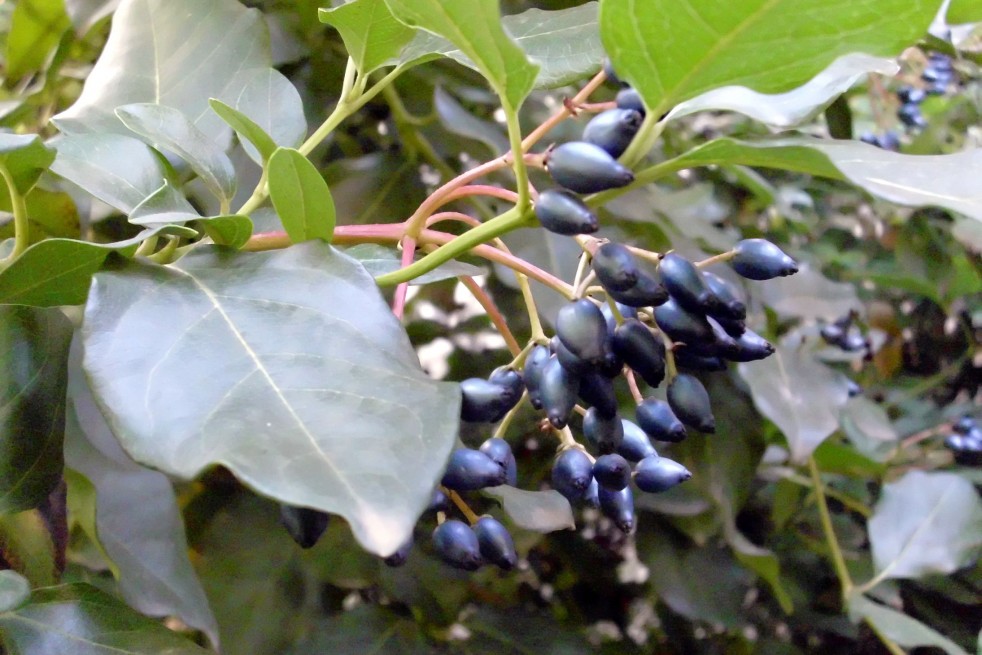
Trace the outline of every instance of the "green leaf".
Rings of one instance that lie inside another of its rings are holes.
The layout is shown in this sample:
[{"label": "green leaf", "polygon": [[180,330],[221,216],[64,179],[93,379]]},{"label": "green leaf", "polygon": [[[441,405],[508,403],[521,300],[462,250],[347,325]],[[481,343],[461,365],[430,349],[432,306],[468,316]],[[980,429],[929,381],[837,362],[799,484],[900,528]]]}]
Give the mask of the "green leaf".
[{"label": "green leaf", "polygon": [[483,493],[500,501],[505,512],[517,527],[535,532],[546,533],[567,529],[575,529],[575,522],[570,505],[567,499],[554,490],[538,491],[528,491],[505,485],[483,489]]},{"label": "green leaf", "polygon": [[[212,465],[223,464],[255,490],[285,503],[312,507],[346,517],[360,543],[373,552],[387,556],[403,543],[427,503],[456,437],[459,419],[459,392],[457,384],[434,382],[425,375],[403,329],[381,297],[370,275],[358,263],[321,242],[311,241],[276,253],[236,253],[216,247],[200,247],[169,267],[132,264],[120,270],[96,274],[86,309],[83,333],[86,349],[84,366],[98,400],[120,442],[135,460],[187,480]],[[114,344],[123,334],[134,347],[123,352]],[[136,325],[155,325],[149,333]]]},{"label": "green leaf", "polygon": [[134,137],[114,134],[91,134],[61,137],[53,141],[57,153],[50,170],[107,204],[125,213],[129,214],[147,198],[160,189],[166,177],[163,165],[150,147]]},{"label": "green leaf", "polygon": [[319,621],[310,632],[289,651],[290,655],[308,655],[312,653],[384,653],[394,655],[427,655],[434,652],[424,633],[415,621],[404,618],[388,609],[378,606],[364,605],[349,611],[344,611],[330,618]]},{"label": "green leaf", "polygon": [[0,273],[0,304],[15,304],[45,307],[83,304],[86,299],[92,274],[99,270],[110,253],[117,252],[126,257],[131,257],[142,242],[153,235],[164,233],[172,233],[198,235],[192,230],[175,226],[158,226],[152,229],[145,230],[135,237],[116,243],[100,244],[69,239],[46,239],[31,246],[8,267]]},{"label": "green leaf", "polygon": [[[301,143],[306,135],[307,127],[302,98],[296,88],[285,76],[273,68],[254,71],[244,82],[243,87],[235,101],[235,109],[246,116],[266,134],[270,136],[274,144],[286,147],[296,147]],[[248,141],[243,144],[248,156],[261,165],[272,153],[275,147],[261,157]]]},{"label": "green leaf", "polygon": [[332,240],[335,223],[335,208],[329,187],[315,166],[298,150],[287,148],[278,148],[270,158],[268,166],[268,182],[270,198],[287,234],[294,243],[315,239]]},{"label": "green leaf", "polygon": [[53,119],[57,127],[66,134],[103,133],[130,134],[113,112],[117,107],[135,103],[153,103],[167,106],[189,117],[197,129],[222,146],[227,145],[232,131],[209,109],[208,100],[214,97],[232,105],[255,69],[270,67],[269,38],[261,13],[254,9],[247,9],[235,0],[123,0],[114,14],[110,36],[77,101]]},{"label": "green leaf", "polygon": [[18,607],[27,599],[30,594],[30,586],[28,581],[22,576],[14,571],[8,569],[0,571],[0,613],[9,611]]},{"label": "green leaf", "polygon": [[721,0],[668,2],[663,0],[603,0],[600,13],[601,39],[619,77],[636,87],[655,116],[685,100],[722,86],[741,85],[767,94],[786,91],[805,83],[838,57],[855,52],[892,57],[924,35],[938,8],[936,0],[883,0],[873,3],[830,3],[825,0]]},{"label": "green leaf", "polygon": [[743,566],[753,571],[769,585],[782,610],[787,614],[791,614],[794,608],[792,600],[781,581],[779,560],[772,551],[758,546],[749,541],[743,534],[739,532],[734,524],[725,531],[727,542],[731,547],[736,558]]},{"label": "green leaf", "polygon": [[[0,164],[8,170],[15,187],[21,195],[26,195],[33,187],[43,172],[51,165],[55,158],[55,151],[44,144],[38,135],[18,135],[0,132]],[[8,187],[0,181],[0,206],[9,210],[11,206]]]},{"label": "green leaf", "polygon": [[982,547],[982,503],[970,482],[953,473],[912,470],[895,482],[884,485],[882,495],[868,524],[873,559],[878,579],[920,577],[930,574],[948,574],[975,561]]},{"label": "green leaf", "polygon": [[181,111],[162,105],[151,103],[135,103],[115,108],[115,113],[125,126],[158,151],[174,153],[187,162],[212,193],[224,203],[229,203],[235,194],[236,184],[235,170],[230,159],[211,139],[198,129]]},{"label": "green leaf", "polygon": [[202,587],[191,565],[182,516],[170,480],[163,474],[137,465],[122,450],[97,406],[80,368],[81,348],[77,341],[72,353],[68,393],[68,417],[65,441],[66,464],[91,485],[96,496],[88,501],[93,515],[88,518],[89,537],[98,544],[109,561],[121,595],[134,609],[151,616],[176,616],[187,625],[205,632],[216,646],[218,629]]},{"label": "green leaf", "polygon": [[847,314],[852,310],[862,310],[862,305],[858,299],[854,284],[831,281],[807,263],[801,262],[799,271],[795,275],[768,280],[766,284],[755,285],[754,290],[762,301],[774,310],[783,318],[797,318],[808,321],[814,321],[818,319],[834,320]]},{"label": "green leaf", "polygon": [[511,39],[502,26],[498,0],[458,0],[454,2],[439,0],[385,0],[395,17],[410,27],[422,29],[447,39],[474,63],[507,107],[514,111],[518,109],[534,85],[540,67],[530,62],[524,51]]},{"label": "green leaf", "polygon": [[105,655],[109,653],[120,655],[205,655],[210,652],[196,645],[186,638],[156,622],[141,615],[110,595],[87,584],[81,583],[37,589],[32,593],[28,602],[17,609],[0,614],[0,631],[3,635],[4,643],[10,652],[27,654],[38,653],[70,653],[74,655]]},{"label": "green leaf", "polygon": [[844,408],[840,419],[843,430],[857,451],[876,461],[884,462],[888,460],[898,445],[899,437],[883,407],[862,395],[850,399]]},{"label": "green leaf", "polygon": [[[358,260],[373,277],[398,270],[401,266],[401,258],[399,252],[394,249],[377,244],[360,244],[344,249],[345,254]],[[486,269],[459,261],[452,260],[411,281],[410,285],[420,285],[463,276],[474,276],[486,274]]]},{"label": "green leaf", "polygon": [[839,409],[849,400],[847,378],[816,360],[812,353],[799,347],[786,337],[781,343],[776,345],[774,354],[763,361],[739,364],[737,368],[740,375],[749,386],[754,403],[760,413],[775,423],[787,439],[792,460],[798,463],[805,462],[815,449],[838,428]]},{"label": "green leaf", "polygon": [[18,306],[0,306],[0,433],[0,514],[13,513],[36,507],[48,496],[60,480],[62,468],[62,444],[65,420],[64,396],[67,377],[67,351],[72,333],[72,325],[60,310],[54,309],[47,310]]},{"label": "green leaf", "polygon": [[251,237],[253,230],[252,220],[248,216],[240,215],[226,215],[199,219],[198,223],[208,236],[218,245],[228,246],[237,249],[242,247]]},{"label": "green leaf", "polygon": [[669,120],[702,111],[730,111],[737,112],[773,127],[788,129],[809,119],[868,74],[873,73],[893,77],[900,69],[894,60],[857,53],[851,53],[838,58],[822,71],[800,86],[784,93],[776,94],[762,94],[742,86],[727,86],[711,90],[675,106],[663,120]]},{"label": "green leaf", "polygon": [[120,0],[64,0],[67,12],[77,35],[82,36],[95,24],[104,17],[113,13]]},{"label": "green leaf", "polygon": [[199,213],[187,199],[181,190],[172,185],[165,179],[163,185],[151,194],[132,210],[129,215],[129,222],[138,225],[152,225],[165,223],[183,223],[200,217]]},{"label": "green leaf", "polygon": [[31,72],[41,70],[57,46],[62,36],[71,26],[69,18],[66,13],[64,0],[19,0],[14,6],[6,36],[6,59],[5,74],[8,79],[15,80]]},{"label": "green leaf", "polygon": [[465,620],[465,627],[472,633],[472,637],[461,645],[461,650],[468,655],[499,655],[506,653],[520,655],[581,655],[596,654],[599,648],[590,644],[577,628],[576,624],[563,624],[546,610],[530,611],[525,608],[496,608],[489,604],[484,604]]},{"label": "green leaf", "polygon": [[54,584],[59,574],[55,551],[55,546],[49,526],[40,512],[36,510],[28,510],[20,513],[0,515],[0,555],[7,566],[21,574],[35,587]]},{"label": "green leaf", "polygon": [[943,650],[949,655],[969,655],[966,651],[952,641],[921,622],[899,611],[872,601],[860,594],[853,594],[848,601],[848,610],[850,618],[855,622],[862,620],[866,621],[878,631],[903,648],[936,647]]},{"label": "green leaf", "polygon": [[381,67],[397,56],[404,46],[412,40],[415,30],[399,21],[395,18],[384,0],[355,0],[332,8],[320,9],[318,14],[321,22],[333,26],[340,34],[349,55],[354,61],[359,73],[366,75]]},{"label": "green leaf", "polygon": [[433,104],[441,123],[448,132],[479,141],[487,145],[495,156],[508,151],[510,147],[507,136],[497,124],[480,120],[458,103],[454,98],[441,87],[437,86],[434,91],[434,97]]},{"label": "green leaf", "polygon": [[975,0],[952,0],[945,15],[946,22],[952,25],[982,22],[982,6]]},{"label": "green leaf", "polygon": [[264,164],[276,149],[277,145],[269,134],[254,121],[242,112],[217,99],[211,98],[209,103],[213,111],[221,117],[238,135],[243,146],[251,158],[258,163]]}]

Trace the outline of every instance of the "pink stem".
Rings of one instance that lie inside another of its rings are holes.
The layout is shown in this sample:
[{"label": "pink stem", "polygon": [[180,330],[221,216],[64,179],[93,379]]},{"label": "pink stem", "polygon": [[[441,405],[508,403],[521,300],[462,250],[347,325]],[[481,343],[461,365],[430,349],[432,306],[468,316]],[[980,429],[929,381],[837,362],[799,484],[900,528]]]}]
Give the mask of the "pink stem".
[{"label": "pink stem", "polygon": [[445,203],[464,197],[476,195],[492,196],[515,203],[518,199],[518,194],[510,190],[489,185],[467,185],[456,189],[447,194],[444,198]]},{"label": "pink stem", "polygon": [[493,300],[487,293],[472,277],[462,275],[459,279],[468,289],[485,310],[489,318],[498,330],[504,339],[511,353],[516,356],[521,352],[521,348],[507,324],[506,320]]},{"label": "pink stem", "polygon": [[[408,281],[399,284],[395,291],[392,306],[393,313],[400,321],[403,317],[407,293],[409,284]],[[402,240],[403,251],[401,261],[401,267],[405,268],[413,262],[414,255],[416,248],[416,240],[409,236],[405,236]]]}]

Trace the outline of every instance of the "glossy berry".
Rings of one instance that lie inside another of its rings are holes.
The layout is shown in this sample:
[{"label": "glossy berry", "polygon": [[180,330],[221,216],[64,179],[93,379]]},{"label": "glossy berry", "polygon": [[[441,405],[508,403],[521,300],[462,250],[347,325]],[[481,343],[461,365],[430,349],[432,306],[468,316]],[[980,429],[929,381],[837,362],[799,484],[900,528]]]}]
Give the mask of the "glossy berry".
[{"label": "glossy berry", "polygon": [[626,86],[626,83],[619,78],[613,68],[612,64],[609,59],[605,58],[603,65],[603,70],[608,80],[612,83],[618,86]]},{"label": "glossy berry", "polygon": [[509,366],[505,366],[495,369],[489,377],[487,381],[500,386],[505,390],[505,402],[513,407],[520,399],[525,389],[524,380],[520,372]]},{"label": "glossy berry", "polygon": [[583,133],[583,141],[596,145],[602,148],[615,158],[619,157],[627,148],[640,127],[644,116],[640,112],[630,109],[622,109],[618,108],[605,111],[598,114],[591,119],[586,126]]},{"label": "glossy berry", "polygon": [[652,439],[657,441],[680,442],[685,439],[687,433],[683,424],[675,414],[667,402],[653,398],[648,398],[638,405],[636,412],[637,425]]},{"label": "glossy berry", "polygon": [[964,435],[972,431],[977,425],[975,419],[970,415],[964,415],[955,422],[953,426],[953,429],[956,433]]},{"label": "glossy berry", "polygon": [[564,235],[592,234],[600,228],[597,216],[574,194],[564,190],[550,189],[542,192],[535,203],[534,210],[536,217],[544,228],[554,233]]},{"label": "glossy berry", "polygon": [[593,467],[593,476],[602,487],[613,490],[621,490],[629,483],[632,469],[627,459],[615,452],[598,457]]},{"label": "glossy berry", "polygon": [[393,553],[383,559],[384,564],[390,567],[398,567],[402,566],[406,563],[414,542],[412,535],[410,535],[409,539],[405,542]]},{"label": "glossy berry", "polygon": [[566,369],[569,373],[578,378],[583,375],[594,373],[598,370],[596,366],[576,356],[560,341],[558,337],[554,337],[550,345],[562,367]]},{"label": "glossy berry", "polygon": [[432,537],[435,549],[439,556],[448,564],[456,568],[471,571],[478,569],[483,563],[477,536],[470,526],[463,522],[455,519],[445,521],[436,528]]},{"label": "glossy berry", "polygon": [[704,315],[690,312],[681,307],[674,299],[670,299],[665,303],[654,309],[654,317],[658,327],[674,341],[684,343],[691,347],[701,344],[712,344],[716,341],[714,332]]},{"label": "glossy berry", "polygon": [[553,488],[572,502],[576,502],[583,497],[593,479],[592,474],[593,465],[588,455],[578,448],[570,448],[560,453],[554,462],[551,473],[551,482]]},{"label": "glossy berry", "polygon": [[[628,460],[634,462],[639,461],[646,457],[657,454],[647,434],[636,423],[626,420],[622,420],[623,434],[623,438],[618,453]],[[684,426],[682,429],[684,435]]]},{"label": "glossy berry", "polygon": [[280,522],[294,541],[302,548],[307,549],[314,546],[329,526],[330,514],[314,509],[288,505],[280,505]]},{"label": "glossy berry", "polygon": [[711,408],[709,396],[705,388],[697,378],[687,374],[678,374],[668,386],[667,395],[668,402],[673,412],[684,424],[692,427],[702,432],[711,433],[715,432],[715,421]]},{"label": "glossy berry", "polygon": [[636,89],[630,87],[621,90],[617,94],[615,100],[617,107],[621,109],[627,109],[637,111],[643,116],[646,114],[646,108],[640,95]]},{"label": "glossy berry", "polygon": [[769,342],[756,333],[750,330],[746,330],[736,341],[736,351],[726,357],[732,361],[741,362],[748,362],[760,360],[768,357],[774,353],[774,346]]},{"label": "glossy berry", "polygon": [[[617,326],[617,322],[610,307],[610,303],[603,303],[600,308],[608,326],[608,335],[612,335]],[[637,309],[620,303],[615,303],[619,312],[624,320],[638,317]]]},{"label": "glossy berry", "polygon": [[526,359],[523,371],[523,375],[526,387],[528,390],[530,404],[536,409],[542,409],[542,404],[540,394],[540,387],[543,369],[550,359],[550,353],[548,347],[541,345],[536,345],[532,349]]},{"label": "glossy berry", "polygon": [[609,295],[618,302],[633,307],[647,307],[661,305],[669,299],[668,291],[654,276],[644,271],[640,271],[638,279],[634,286],[626,290],[621,291],[615,290],[607,290]]},{"label": "glossy berry", "polygon": [[644,492],[653,493],[658,493],[666,491],[691,478],[691,474],[684,466],[673,460],[663,457],[651,456],[640,461],[635,468],[634,481],[637,487]]},{"label": "glossy berry", "polygon": [[579,500],[579,503],[583,506],[595,509],[600,509],[599,492],[599,485],[596,479],[592,479],[586,491]]},{"label": "glossy berry", "polygon": [[556,320],[556,333],[562,343],[577,357],[594,365],[603,363],[605,342],[607,338],[607,323],[598,306],[588,299],[579,299],[564,306],[559,310]]},{"label": "glossy berry", "polygon": [[611,490],[599,485],[598,492],[601,513],[608,518],[624,533],[628,533],[633,529],[635,521],[633,494],[629,485],[620,490]]},{"label": "glossy berry", "polygon": [[604,289],[608,291],[625,291],[631,288],[636,284],[641,273],[638,261],[628,248],[619,243],[609,242],[598,247],[592,256],[592,268]]},{"label": "glossy berry", "polygon": [[922,129],[927,127],[928,123],[922,114],[919,106],[914,104],[905,104],[900,106],[897,112],[898,119],[905,125],[911,128]]},{"label": "glossy berry", "polygon": [[716,372],[726,370],[727,366],[725,361],[721,358],[717,356],[709,356],[699,355],[692,352],[687,348],[683,347],[673,351],[677,368],[693,371],[703,371]]},{"label": "glossy berry", "polygon": [[493,437],[484,441],[478,449],[505,470],[505,484],[512,486],[517,486],[517,463],[514,455],[508,442],[501,438]]},{"label": "glossy berry", "polygon": [[926,99],[926,95],[925,91],[919,88],[908,85],[904,85],[897,89],[896,94],[898,99],[904,104],[920,104]]},{"label": "glossy berry", "polygon": [[577,193],[595,193],[628,185],[634,180],[633,172],[619,163],[608,153],[598,146],[581,141],[564,143],[549,152],[546,158],[546,167],[555,182],[561,186]]},{"label": "glossy berry", "polygon": [[715,320],[730,337],[739,338],[746,330],[746,326],[745,321],[725,318],[717,316]]},{"label": "glossy berry", "polygon": [[707,312],[716,317],[735,320],[744,320],[746,316],[746,307],[740,290],[729,281],[709,271],[702,271],[701,275],[706,286],[717,298],[720,304],[712,310]]},{"label": "glossy berry", "polygon": [[517,556],[513,540],[506,527],[494,518],[486,516],[479,519],[472,529],[476,535],[479,546],[479,551],[484,560],[494,564],[504,570],[511,570],[517,563]]},{"label": "glossy berry", "polygon": [[657,387],[664,378],[665,370],[665,346],[661,338],[654,335],[648,327],[636,319],[627,319],[615,329],[612,345],[615,353],[650,386]]},{"label": "glossy berry", "polygon": [[712,313],[716,311],[721,302],[708,287],[699,271],[691,261],[675,253],[668,253],[660,260],[658,270],[661,281],[675,300],[684,308],[690,311],[701,313]]},{"label": "glossy berry", "polygon": [[734,257],[729,261],[733,268],[738,274],[746,278],[756,280],[765,280],[777,277],[792,275],[798,271],[798,264],[774,244],[764,239],[755,238],[739,241],[734,250]]},{"label": "glossy berry", "polygon": [[443,486],[456,491],[467,491],[502,485],[506,480],[506,470],[482,451],[466,448],[458,448],[452,453],[441,482]]},{"label": "glossy berry", "polygon": [[461,409],[461,419],[471,422],[495,422],[499,420],[517,403],[518,397],[514,397],[509,390],[502,386],[481,378],[470,378],[459,383],[462,396]]},{"label": "glossy berry", "polygon": [[591,407],[583,417],[583,433],[591,445],[602,454],[617,452],[623,438],[623,427],[620,417],[616,414],[610,418],[603,417],[596,407]]},{"label": "glossy berry", "polygon": [[452,506],[452,502],[446,494],[439,489],[435,489],[431,498],[430,504],[427,509],[433,511],[441,511],[446,512],[450,510]]},{"label": "glossy berry", "polygon": [[570,371],[561,364],[558,358],[554,356],[547,363],[543,371],[540,387],[540,396],[543,408],[551,424],[558,429],[565,427],[576,401],[579,385],[578,376]]},{"label": "glossy berry", "polygon": [[612,381],[599,373],[588,373],[580,377],[578,394],[580,398],[597,411],[603,418],[613,418],[616,414],[618,406],[617,398]]}]

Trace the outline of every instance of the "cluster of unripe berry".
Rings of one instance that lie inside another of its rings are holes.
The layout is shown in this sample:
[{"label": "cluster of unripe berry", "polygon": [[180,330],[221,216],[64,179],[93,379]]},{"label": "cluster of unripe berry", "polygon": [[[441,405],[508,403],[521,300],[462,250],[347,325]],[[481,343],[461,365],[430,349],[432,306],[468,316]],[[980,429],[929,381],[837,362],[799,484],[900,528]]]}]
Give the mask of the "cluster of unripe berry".
[{"label": "cluster of unripe berry", "polygon": [[969,466],[977,466],[982,465],[982,431],[973,416],[967,415],[956,421],[952,428],[952,433],[946,437],[944,443],[947,448],[951,450],[957,463]]}]

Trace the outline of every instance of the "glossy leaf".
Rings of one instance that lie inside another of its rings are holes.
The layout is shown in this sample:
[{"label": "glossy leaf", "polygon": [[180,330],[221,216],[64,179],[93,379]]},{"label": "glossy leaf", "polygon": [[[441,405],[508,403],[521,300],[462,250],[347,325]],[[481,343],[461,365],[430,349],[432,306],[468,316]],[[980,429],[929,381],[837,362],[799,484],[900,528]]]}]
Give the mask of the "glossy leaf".
[{"label": "glossy leaf", "polygon": [[426,640],[425,635],[416,622],[401,616],[384,607],[374,606],[362,606],[319,621],[313,629],[290,650],[288,655],[307,655],[311,653],[390,653],[394,655],[428,655],[433,652],[432,647]]},{"label": "glossy leaf", "polygon": [[831,321],[847,314],[852,310],[862,310],[862,305],[857,297],[855,285],[831,281],[806,263],[801,263],[798,273],[791,276],[781,277],[769,280],[765,284],[755,285],[754,290],[764,303],[773,309],[783,318],[798,318],[808,321],[823,319]]},{"label": "glossy leaf", "polygon": [[575,528],[575,522],[569,502],[564,496],[554,490],[538,491],[528,491],[505,485],[483,489],[483,493],[499,500],[504,510],[515,525],[526,530],[543,533]]},{"label": "glossy leaf", "polygon": [[77,101],[53,119],[57,127],[66,134],[105,132],[127,135],[129,131],[114,114],[116,107],[136,103],[153,103],[167,106],[189,117],[197,129],[224,148],[232,131],[209,108],[208,99],[214,97],[232,105],[255,69],[266,69],[270,64],[268,33],[258,11],[247,9],[234,0],[214,0],[204,3],[193,0],[122,0],[113,17],[110,36]]},{"label": "glossy leaf", "polygon": [[333,8],[319,9],[320,22],[332,25],[340,34],[348,54],[354,61],[360,74],[366,75],[379,68],[398,55],[402,48],[411,41],[416,31],[396,19],[384,0],[355,0]]},{"label": "glossy leaf", "polygon": [[872,553],[878,579],[895,578],[916,578],[931,574],[946,574],[973,563],[982,549],[982,503],[972,484],[958,475],[944,472],[927,472],[912,470],[896,481],[884,485],[882,495],[868,524]]},{"label": "glossy leaf", "polygon": [[39,510],[28,510],[13,514],[0,514],[0,556],[8,566],[22,575],[35,587],[54,584],[60,574],[53,535],[45,519]]},{"label": "glossy leaf", "polygon": [[703,111],[731,111],[743,114],[772,127],[788,129],[808,119],[868,74],[873,73],[891,77],[899,71],[899,67],[895,61],[860,53],[851,53],[838,58],[822,71],[799,87],[783,93],[773,94],[759,93],[743,86],[728,86],[711,90],[675,106],[666,117],[665,121]]},{"label": "glossy leaf", "polygon": [[268,166],[268,181],[270,197],[286,232],[294,243],[315,239],[331,240],[335,223],[335,209],[330,190],[317,168],[299,151],[287,148],[278,148],[271,157]]},{"label": "glossy leaf", "polygon": [[221,117],[238,135],[241,143],[252,159],[261,165],[270,157],[277,147],[271,136],[259,125],[243,112],[236,109],[217,99],[211,98],[209,103],[213,111]]},{"label": "glossy leaf", "polygon": [[862,620],[868,622],[879,632],[903,648],[931,647],[939,648],[949,655],[969,655],[964,649],[946,637],[914,618],[892,608],[873,601],[860,594],[855,594],[848,600],[848,610],[850,618],[856,622]]},{"label": "glossy leaf", "polygon": [[0,514],[14,513],[38,506],[59,482],[62,469],[62,445],[65,421],[64,395],[67,378],[67,350],[72,334],[72,325],[60,310],[54,309],[45,310],[20,306],[0,306],[0,423]]},{"label": "glossy leaf", "polygon": [[[95,276],[83,330],[86,347],[85,369],[116,436],[134,459],[181,478],[191,478],[207,467],[222,463],[255,490],[288,504],[308,506],[346,517],[359,541],[372,552],[388,555],[401,545],[428,501],[457,433],[459,412],[458,385],[428,380],[404,332],[381,297],[370,275],[355,261],[320,242],[308,242],[279,252],[239,254],[202,246],[169,267],[136,265]],[[113,343],[122,333],[141,342],[137,350],[122,352]]]},{"label": "glossy leaf", "polygon": [[135,207],[129,215],[129,222],[138,225],[151,225],[165,223],[182,223],[200,217],[199,213],[187,199],[181,190],[164,180],[164,184]]},{"label": "glossy leaf", "polygon": [[[39,177],[52,163],[55,157],[55,152],[36,135],[18,135],[0,132],[0,165],[6,168],[18,192],[23,196],[33,188]],[[10,209],[11,205],[7,185],[0,179],[0,207]]]},{"label": "glossy leaf", "polygon": [[97,22],[114,11],[121,0],[64,0],[65,8],[77,35],[82,36]]},{"label": "glossy leaf", "polygon": [[30,594],[30,586],[28,581],[22,576],[14,571],[8,569],[0,572],[0,612],[6,612],[10,610],[15,609],[27,599]]},{"label": "glossy leaf", "polygon": [[843,430],[857,451],[877,461],[887,461],[899,444],[899,437],[883,407],[862,395],[850,399],[842,411],[841,422]]},{"label": "glossy leaf", "polygon": [[831,434],[838,428],[839,409],[848,401],[848,386],[846,377],[817,361],[810,352],[801,350],[786,340],[777,346],[773,355],[761,361],[738,364],[738,372],[749,386],[754,403],[760,413],[775,423],[787,439],[792,459],[799,463],[807,461],[810,454]]},{"label": "glossy leaf", "polygon": [[459,0],[449,3],[442,0],[385,0],[395,17],[410,27],[418,28],[445,38],[471,60],[501,98],[503,102],[513,110],[517,110],[534,85],[539,67],[530,62],[524,51],[516,45],[502,27],[498,0]]},{"label": "glossy leaf", "polygon": [[63,33],[71,27],[64,0],[21,0],[14,5],[6,37],[6,59],[5,73],[8,79],[15,80],[30,72],[41,70],[61,39]]},{"label": "glossy leaf", "polygon": [[0,304],[18,304],[45,307],[82,304],[86,299],[92,274],[99,270],[110,253],[117,252],[126,257],[132,256],[143,241],[156,234],[171,233],[197,235],[195,231],[179,226],[159,226],[142,232],[136,237],[119,242],[103,244],[67,239],[46,239],[31,246],[7,268],[0,272]]},{"label": "glossy leaf", "polygon": [[164,152],[173,152],[187,162],[212,193],[224,202],[230,202],[235,193],[236,183],[235,171],[230,160],[214,142],[202,132],[180,111],[163,105],[148,103],[137,103],[116,107],[115,113],[125,126],[157,150]]},{"label": "glossy leaf", "polygon": [[770,587],[782,610],[787,614],[791,614],[793,610],[793,600],[781,582],[780,563],[776,555],[771,550],[755,545],[734,527],[726,529],[726,537],[736,559],[745,567],[753,571],[763,579]]},{"label": "glossy leaf", "polygon": [[449,132],[482,142],[490,148],[493,154],[498,155],[509,150],[509,145],[507,136],[500,125],[480,120],[464,108],[443,88],[438,86],[434,91],[434,108],[440,118],[441,122]]},{"label": "glossy leaf", "polygon": [[[656,116],[669,107],[719,87],[738,84],[764,93],[785,92],[808,81],[840,56],[855,52],[894,57],[925,33],[938,7],[933,0],[885,0],[874,3],[828,2],[824,0],[744,0],[736,3],[725,0],[668,2],[661,0],[604,0],[600,10],[601,39],[619,77],[635,86]],[[852,27],[846,31],[841,28],[845,23]]]},{"label": "glossy leaf", "polygon": [[[399,251],[376,244],[359,244],[345,249],[345,254],[358,260],[374,278],[401,268],[401,259]],[[409,282],[413,285],[420,285],[461,276],[473,276],[482,275],[487,272],[482,268],[459,261],[453,260],[434,269]]]},{"label": "glossy leaf", "polygon": [[248,216],[240,215],[227,215],[199,219],[198,223],[209,237],[218,245],[223,245],[238,249],[246,243],[252,235],[253,229],[253,222]]},{"label": "glossy leaf", "polygon": [[125,213],[129,214],[149,196],[161,188],[166,176],[163,165],[150,147],[132,136],[103,133],[62,137],[53,141],[57,153],[50,170],[107,204]]},{"label": "glossy leaf", "polygon": [[184,637],[156,622],[139,614],[112,596],[87,584],[77,583],[33,590],[28,602],[15,609],[0,614],[0,632],[8,649],[16,653],[71,653],[75,655],[103,655],[110,652],[119,655],[205,655],[209,652]]}]

